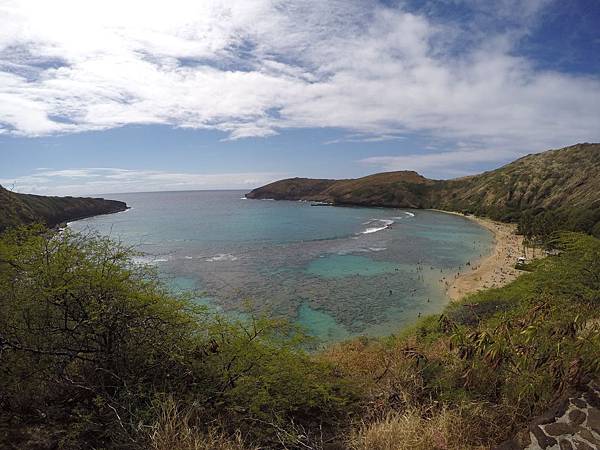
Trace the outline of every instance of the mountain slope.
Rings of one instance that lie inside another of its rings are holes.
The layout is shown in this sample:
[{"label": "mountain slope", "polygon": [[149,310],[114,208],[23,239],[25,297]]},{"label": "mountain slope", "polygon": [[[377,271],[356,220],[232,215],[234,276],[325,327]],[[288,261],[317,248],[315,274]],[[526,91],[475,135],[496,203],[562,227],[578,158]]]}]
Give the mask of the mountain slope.
[{"label": "mountain slope", "polygon": [[0,186],[0,231],[10,227],[26,224],[39,222],[51,227],[61,223],[102,214],[114,213],[127,209],[127,205],[123,202],[98,198],[68,197],[54,197],[15,193],[7,190]]},{"label": "mountain slope", "polygon": [[278,181],[256,189],[245,195],[247,198],[256,199],[297,200],[312,200],[325,201],[337,204],[373,206],[410,207],[417,208],[428,207],[425,192],[437,182],[429,180],[412,171],[401,171],[376,174],[357,179],[341,180],[319,180],[303,178],[295,178]]},{"label": "mountain slope", "polygon": [[537,215],[549,212],[563,216],[569,228],[600,234],[600,144],[590,144],[586,143],[526,156],[498,169],[473,176],[450,180],[430,180],[412,171],[393,172],[377,174],[353,180],[315,180],[298,178],[278,181],[256,189],[247,194],[248,198],[269,198],[295,200],[318,200],[340,205],[380,206],[418,208],[436,208],[454,211],[470,212],[504,221],[517,221],[525,215]]},{"label": "mountain slope", "polygon": [[455,180],[448,180],[436,186],[432,198],[436,205],[441,208],[456,210],[470,209],[482,215],[491,215],[507,219],[518,216],[526,211],[537,212],[544,210],[583,208],[598,209],[600,205],[600,144],[579,144],[569,147],[526,156],[498,169],[478,175]]}]

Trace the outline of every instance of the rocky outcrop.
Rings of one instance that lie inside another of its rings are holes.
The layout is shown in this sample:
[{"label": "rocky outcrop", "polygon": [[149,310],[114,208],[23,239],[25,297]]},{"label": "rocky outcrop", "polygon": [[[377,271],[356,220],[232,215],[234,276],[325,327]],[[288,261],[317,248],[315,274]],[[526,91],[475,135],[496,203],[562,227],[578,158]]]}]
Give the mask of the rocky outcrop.
[{"label": "rocky outcrop", "polygon": [[319,200],[326,197],[324,194],[328,188],[339,182],[339,180],[316,179],[302,178],[294,178],[273,183],[263,187],[255,189],[247,194],[246,197],[252,199],[298,200]]},{"label": "rocky outcrop", "polygon": [[97,215],[114,213],[126,210],[128,206],[124,202],[99,198],[73,197],[54,197],[15,193],[0,187],[0,231],[10,227],[33,223],[41,223],[53,227],[65,222],[76,220]]},{"label": "rocky outcrop", "polygon": [[532,421],[527,430],[523,430],[512,439],[495,448],[496,450],[600,450],[600,388],[597,383],[590,382],[581,390],[566,395],[544,414]]},{"label": "rocky outcrop", "polygon": [[321,180],[298,178],[283,180],[255,189],[247,194],[248,198],[261,199],[325,201],[338,205],[380,206],[408,208],[434,208],[455,211],[467,212],[501,221],[516,222],[525,214],[536,215],[546,211],[554,211],[560,214],[562,222],[569,223],[568,229],[588,232],[600,237],[600,144],[579,144],[569,147],[526,156],[498,169],[473,176],[450,180],[430,180],[412,171],[387,172],[350,180]]},{"label": "rocky outcrop", "polygon": [[413,171],[401,171],[376,174],[357,179],[335,180],[322,180],[302,178],[296,178],[278,181],[256,189],[246,194],[247,198],[256,199],[299,200],[322,201],[339,205],[385,206],[394,207],[409,207],[416,208],[429,207],[430,202],[425,189],[439,182],[428,179]]}]

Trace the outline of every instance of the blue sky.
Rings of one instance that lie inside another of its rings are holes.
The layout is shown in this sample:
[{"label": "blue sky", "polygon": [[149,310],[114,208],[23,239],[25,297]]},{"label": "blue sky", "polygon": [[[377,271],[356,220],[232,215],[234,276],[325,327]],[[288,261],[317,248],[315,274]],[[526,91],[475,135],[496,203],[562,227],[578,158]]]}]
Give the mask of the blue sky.
[{"label": "blue sky", "polygon": [[0,184],[24,192],[77,195],[156,190],[250,188],[287,176],[343,178],[390,170],[415,170],[434,178],[451,178],[497,167],[522,155],[581,142],[600,142],[600,1],[594,0],[553,1],[549,0],[439,0],[435,1],[299,0],[122,1],[110,0],[99,2],[0,0]]}]

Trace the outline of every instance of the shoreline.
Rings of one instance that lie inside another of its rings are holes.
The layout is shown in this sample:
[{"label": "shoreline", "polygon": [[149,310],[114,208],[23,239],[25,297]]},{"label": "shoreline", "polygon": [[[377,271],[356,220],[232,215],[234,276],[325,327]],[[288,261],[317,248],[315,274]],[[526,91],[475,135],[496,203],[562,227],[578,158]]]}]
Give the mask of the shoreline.
[{"label": "shoreline", "polygon": [[[457,212],[425,207],[426,210],[459,216],[474,222],[491,232],[493,237],[493,243],[490,253],[472,261],[466,266],[460,267],[460,271],[449,274],[441,279],[441,288],[451,303],[481,290],[501,287],[513,281],[524,272],[514,268],[517,258],[523,255],[523,236],[516,234],[517,224],[499,222],[489,219],[472,215],[467,215]],[[68,228],[71,223],[96,216],[120,213],[129,211],[132,207],[125,205],[125,208],[121,210],[88,215],[69,220],[58,225],[58,229]],[[349,205],[326,205],[330,206],[351,206]],[[418,208],[401,208],[405,209],[420,209]]]},{"label": "shoreline", "polygon": [[465,215],[455,212],[433,209],[431,210],[460,216],[473,221],[485,228],[493,234],[493,246],[490,253],[480,258],[455,274],[453,279],[445,286],[445,292],[452,303],[481,290],[501,287],[513,281],[524,272],[514,268],[517,258],[523,254],[523,236],[516,234],[517,225],[494,221],[490,219],[469,215]]},{"label": "shoreline", "polygon": [[[470,266],[460,267],[460,271],[454,273],[451,278],[443,277],[440,281],[442,289],[450,302],[454,302],[479,291],[488,289],[501,287],[513,281],[524,272],[514,268],[518,257],[523,255],[523,236],[516,234],[517,224],[499,222],[487,218],[434,208],[423,208],[426,210],[459,216],[474,222],[491,232],[493,236],[493,244],[489,254],[470,262]],[[366,205],[330,204],[334,207],[346,206],[361,207],[379,207],[397,209],[399,207],[393,207]],[[543,257],[543,253],[539,253],[535,259]],[[400,208],[404,209],[421,209],[419,208]],[[528,260],[532,259],[528,253]],[[306,200],[294,200],[298,201],[308,201]]]},{"label": "shoreline", "polygon": [[57,228],[60,230],[68,228],[74,222],[75,222],[91,218],[105,215],[109,215],[122,213],[130,211],[132,207],[126,205],[125,208],[117,211],[106,212],[78,217],[65,222],[62,222],[54,226],[53,228]]}]

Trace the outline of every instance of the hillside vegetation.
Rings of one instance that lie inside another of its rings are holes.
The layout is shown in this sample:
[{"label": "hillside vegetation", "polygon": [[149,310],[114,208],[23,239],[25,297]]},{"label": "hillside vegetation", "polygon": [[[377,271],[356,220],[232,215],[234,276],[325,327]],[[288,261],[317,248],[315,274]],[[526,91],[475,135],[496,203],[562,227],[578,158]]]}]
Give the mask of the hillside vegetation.
[{"label": "hillside vegetation", "polygon": [[564,392],[600,375],[600,240],[581,234],[563,234],[555,244],[561,253],[536,262],[531,271],[503,288],[485,291],[449,306],[443,314],[426,317],[412,328],[386,338],[360,338],[335,345],[319,353],[307,353],[308,343],[301,331],[280,320],[256,317],[234,322],[167,291],[149,268],[134,264],[131,251],[107,239],[64,232],[57,234],[37,228],[10,230],[0,237],[0,449],[133,449],[178,450],[327,449],[378,450],[485,449],[506,440]]},{"label": "hillside vegetation", "polygon": [[0,186],[0,231],[12,227],[25,224],[38,223],[51,227],[70,221],[98,215],[118,212],[127,209],[127,205],[123,202],[98,198],[68,197],[57,197],[15,193]]},{"label": "hillside vegetation", "polygon": [[[267,449],[360,450],[412,450],[489,449],[513,437],[565,394],[600,378],[600,239],[584,233],[555,232],[562,225],[594,231],[597,227],[598,145],[587,144],[525,157],[496,171],[451,181],[428,180],[413,172],[379,174],[357,180],[287,180],[255,191],[250,197],[313,199],[347,205],[441,207],[518,221],[527,237],[543,236],[557,252],[529,264],[521,277],[504,287],[483,291],[449,305],[442,313],[425,317],[410,328],[384,338],[360,337],[321,349],[297,327],[281,319],[255,315],[250,309],[237,320],[220,314],[166,288],[153,268],[135,263],[137,254],[121,244],[95,235],[48,231],[44,226],[12,227],[14,223],[44,221],[49,225],[107,208],[124,208],[125,204],[97,199],[50,198],[22,195],[0,189],[4,231],[0,233],[0,449],[250,450]],[[590,433],[587,441],[599,440]]]},{"label": "hillside vegetation", "polygon": [[297,178],[278,181],[256,189],[247,194],[248,198],[268,198],[294,200],[314,200],[330,202],[337,205],[381,206],[409,208],[433,208],[472,213],[498,220],[523,223],[526,228],[537,216],[537,222],[547,222],[559,225],[559,228],[585,232],[600,236],[600,144],[578,144],[570,147],[526,156],[498,169],[473,176],[450,180],[430,180],[412,171],[381,173],[353,180],[316,180]]}]

